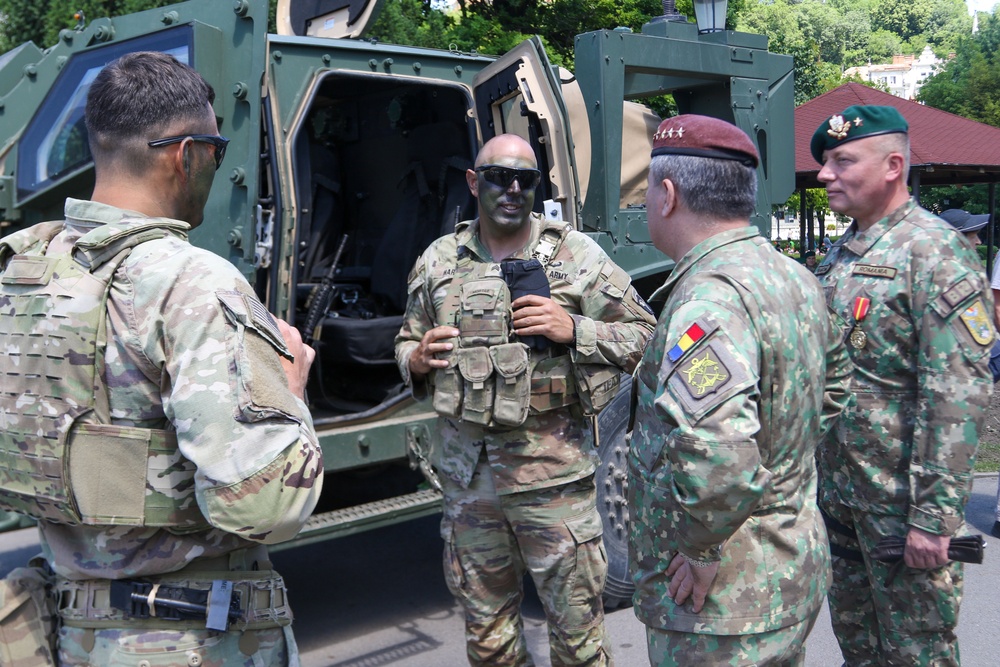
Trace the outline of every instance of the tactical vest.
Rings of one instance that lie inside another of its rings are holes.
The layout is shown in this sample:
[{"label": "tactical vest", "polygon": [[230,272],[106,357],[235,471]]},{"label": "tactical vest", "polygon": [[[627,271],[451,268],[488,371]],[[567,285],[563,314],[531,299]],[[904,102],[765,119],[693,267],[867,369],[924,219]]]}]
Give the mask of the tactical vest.
[{"label": "tactical vest", "polygon": [[[617,387],[618,370],[608,366],[574,364],[563,346],[553,345],[544,350],[535,350],[515,339],[512,329],[511,295],[499,263],[475,262],[467,253],[458,257],[457,270],[465,275],[458,286],[454,325],[460,330],[458,346],[448,355],[449,367],[434,371],[433,404],[435,411],[444,416],[498,430],[515,428],[523,424],[529,413],[536,414],[582,402],[588,415],[594,404],[591,380],[598,377],[597,384],[605,387],[596,407],[597,412],[614,396],[614,389],[604,401],[610,381]],[[544,272],[561,246],[570,228],[564,223],[546,225],[531,255],[541,263]]]},{"label": "tactical vest", "polygon": [[70,253],[47,256],[40,254],[64,225],[61,221],[40,224],[0,240],[0,368],[0,507],[44,520],[66,524],[170,527],[176,533],[208,528],[194,497],[194,466],[186,459],[164,471],[162,461],[176,458],[176,435],[172,431],[111,425],[103,362],[107,341],[107,302],[114,273],[136,245],[171,235],[182,236],[187,226],[161,219],[150,219],[137,225],[135,220],[99,226],[79,239]]}]

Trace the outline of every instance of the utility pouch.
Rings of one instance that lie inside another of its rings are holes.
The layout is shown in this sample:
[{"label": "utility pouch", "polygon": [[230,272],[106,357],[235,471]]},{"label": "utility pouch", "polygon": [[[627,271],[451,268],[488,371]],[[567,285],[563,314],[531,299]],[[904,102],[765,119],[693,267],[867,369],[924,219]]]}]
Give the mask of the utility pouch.
[{"label": "utility pouch", "polygon": [[488,348],[496,372],[495,385],[495,398],[493,406],[493,419],[497,424],[507,426],[519,426],[524,422],[528,414],[530,395],[530,377],[527,371],[529,358],[527,345],[520,343],[512,343]]},{"label": "utility pouch", "polygon": [[591,416],[600,412],[616,395],[620,382],[621,371],[616,367],[602,364],[574,364],[573,369],[581,404],[585,415]]},{"label": "utility pouch", "polygon": [[572,364],[569,355],[562,355],[542,360],[535,364],[531,373],[530,408],[532,413],[540,413],[577,403],[579,399],[575,381],[573,377]]},{"label": "utility pouch", "polygon": [[50,576],[42,567],[22,567],[12,570],[0,583],[0,665],[7,667],[55,667],[55,648],[57,607]]},{"label": "utility pouch", "polygon": [[486,278],[465,283],[461,287],[461,306],[458,325],[460,332],[460,347],[469,348],[504,344],[508,341],[510,317],[510,292],[501,278]]},{"label": "utility pouch", "polygon": [[472,348],[461,348],[456,351],[460,373],[464,381],[463,385],[464,395],[461,418],[463,421],[483,425],[489,425],[492,418],[495,388],[490,376],[494,373],[488,347],[474,347]]},{"label": "utility pouch", "polygon": [[441,369],[434,369],[434,387],[432,403],[434,410],[439,414],[446,417],[460,418],[463,399],[463,380],[457,364],[457,353],[453,352],[448,356],[449,367]]}]

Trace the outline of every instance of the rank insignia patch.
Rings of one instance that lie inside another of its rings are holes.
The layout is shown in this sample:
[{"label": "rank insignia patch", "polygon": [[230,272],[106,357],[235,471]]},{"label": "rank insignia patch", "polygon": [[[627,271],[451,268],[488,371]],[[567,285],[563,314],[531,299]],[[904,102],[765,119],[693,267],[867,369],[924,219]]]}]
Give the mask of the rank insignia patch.
[{"label": "rank insignia patch", "polygon": [[981,298],[977,298],[960,316],[961,320],[965,325],[976,342],[982,345],[986,345],[992,343],[993,339],[993,330],[984,305]]},{"label": "rank insignia patch", "polygon": [[678,375],[681,381],[695,399],[700,399],[713,393],[727,384],[731,376],[729,371],[712,348],[708,347],[701,354],[693,354],[685,366],[679,368]]}]

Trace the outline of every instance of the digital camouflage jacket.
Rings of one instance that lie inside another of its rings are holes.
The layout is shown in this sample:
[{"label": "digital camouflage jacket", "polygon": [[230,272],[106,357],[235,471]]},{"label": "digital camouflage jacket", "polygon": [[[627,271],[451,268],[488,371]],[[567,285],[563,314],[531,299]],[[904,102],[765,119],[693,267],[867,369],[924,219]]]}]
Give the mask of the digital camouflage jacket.
[{"label": "digital camouflage jacket", "polygon": [[962,526],[980,434],[993,385],[988,365],[994,338],[993,299],[982,263],[971,244],[950,225],[910,201],[862,233],[853,223],[816,271],[829,305],[844,321],[843,331],[854,367],[851,400],[838,426],[820,449],[821,503],[838,503],[867,512],[908,517],[908,524],[935,534],[952,535]]},{"label": "digital camouflage jacket", "polygon": [[[732,635],[772,631],[806,619],[820,606],[830,583],[830,560],[825,529],[816,504],[815,448],[847,401],[849,361],[819,285],[808,270],[780,254],[752,226],[718,234],[700,243],[680,260],[667,282],[652,299],[666,298],[657,329],[634,376],[634,419],[629,456],[630,555],[636,586],[635,611],[645,625],[674,631]],[[678,606],[669,598],[667,567],[678,552],[693,560],[721,562],[702,611],[694,614],[690,602]]]},{"label": "digital camouflage jacket", "polygon": [[[462,487],[467,487],[484,446],[500,495],[546,487],[578,480],[594,472],[597,461],[592,430],[578,403],[539,412],[534,410],[520,427],[509,430],[492,430],[456,419],[440,417],[440,437],[432,453],[434,467]],[[656,320],[628,277],[587,234],[569,230],[546,267],[551,298],[573,317],[576,330],[575,344],[563,350],[549,350],[547,355],[566,354],[572,363],[607,364],[630,372],[636,366]],[[409,280],[409,296],[404,322],[396,340],[396,356],[400,371],[418,398],[427,396],[434,386],[422,382],[412,383],[409,371],[409,357],[427,331],[439,325],[455,325],[459,290],[467,277],[478,272],[476,264],[493,263],[488,251],[479,240],[475,221],[458,224],[455,233],[436,240],[417,261]],[[567,224],[547,222],[540,214],[531,215],[532,235],[526,247],[512,258],[529,259],[546,226]],[[562,391],[537,374],[532,379],[533,403],[540,393]],[[539,352],[532,350],[532,362]]]}]

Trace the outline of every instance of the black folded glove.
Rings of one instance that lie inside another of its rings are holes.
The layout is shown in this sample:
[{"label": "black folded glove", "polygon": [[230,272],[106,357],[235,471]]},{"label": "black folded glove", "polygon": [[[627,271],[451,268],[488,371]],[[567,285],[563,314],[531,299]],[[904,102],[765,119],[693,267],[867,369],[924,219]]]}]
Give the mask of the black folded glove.
[{"label": "black folded glove", "polygon": [[[948,559],[955,561],[980,564],[983,560],[986,543],[980,535],[970,535],[964,537],[952,538],[948,550]],[[871,551],[870,555],[873,559],[885,562],[893,562],[903,559],[906,541],[905,537],[890,536],[881,539],[875,548]]]},{"label": "black folded glove", "polygon": [[[951,539],[947,553],[949,560],[978,564],[983,562],[986,543],[980,535],[970,535]],[[870,557],[877,561],[894,563],[886,580],[887,587],[892,581],[902,565],[906,541],[905,537],[889,536],[881,539],[874,549],[870,552]]]}]

